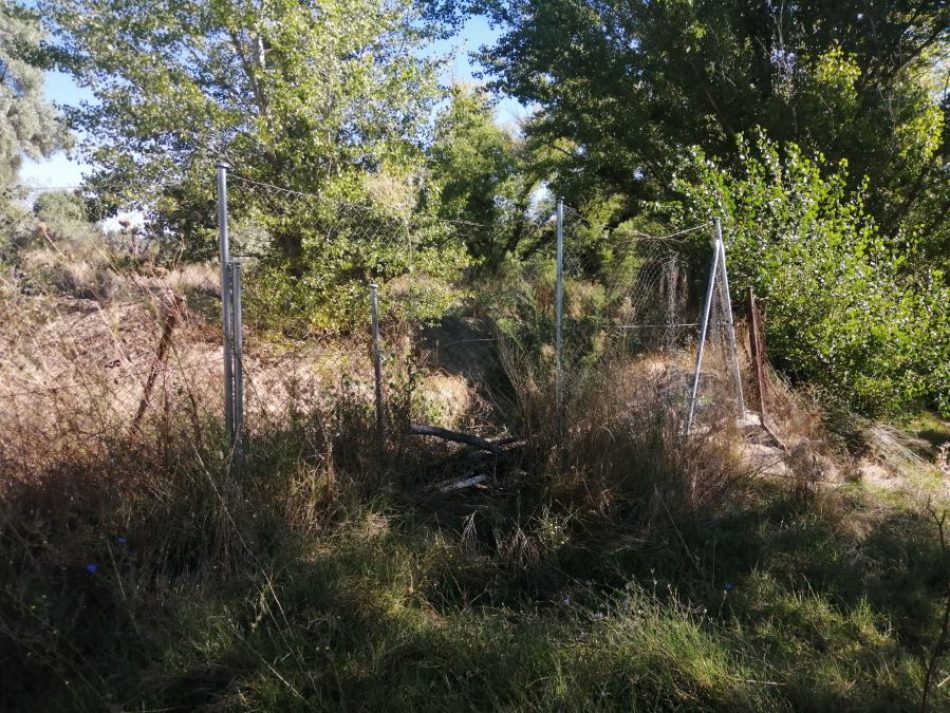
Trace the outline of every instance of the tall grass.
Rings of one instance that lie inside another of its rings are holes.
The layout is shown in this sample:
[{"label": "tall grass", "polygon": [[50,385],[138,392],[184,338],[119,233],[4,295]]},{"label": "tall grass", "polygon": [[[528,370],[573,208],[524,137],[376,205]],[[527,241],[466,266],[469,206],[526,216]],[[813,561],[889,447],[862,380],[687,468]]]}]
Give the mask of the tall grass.
[{"label": "tall grass", "polygon": [[[443,444],[406,439],[402,425],[441,414],[420,393],[431,365],[406,351],[390,361],[389,438],[382,463],[377,460],[371,392],[340,363],[320,366],[318,390],[306,369],[271,345],[250,345],[263,366],[265,350],[278,366],[262,384],[269,399],[247,435],[245,465],[239,477],[228,466],[226,443],[218,417],[217,372],[169,364],[165,382],[137,433],[127,427],[137,399],[114,400],[121,388],[82,360],[81,344],[64,338],[76,385],[29,411],[18,409],[19,436],[4,442],[0,520],[0,710],[65,710],[343,711],[910,710],[916,707],[937,632],[946,567],[929,518],[910,497],[881,502],[854,485],[820,489],[803,499],[792,480],[760,478],[745,455],[746,439],[734,424],[724,386],[712,378],[696,434],[683,436],[680,357],[607,353],[571,385],[562,431],[556,428],[549,354],[499,339],[501,372],[471,404],[495,403],[496,429],[524,440],[491,468]],[[490,476],[487,488],[440,494],[432,484],[477,469]],[[181,349],[211,339],[199,315],[180,333]],[[931,711],[950,704],[945,686],[932,688]],[[144,330],[151,345],[161,321]]]}]

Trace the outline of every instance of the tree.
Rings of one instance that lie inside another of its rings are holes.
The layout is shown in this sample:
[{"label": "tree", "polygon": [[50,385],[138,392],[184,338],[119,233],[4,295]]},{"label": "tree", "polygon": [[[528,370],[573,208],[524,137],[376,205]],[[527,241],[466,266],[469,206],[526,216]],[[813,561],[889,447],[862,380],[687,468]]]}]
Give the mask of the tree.
[{"label": "tree", "polygon": [[[760,137],[756,142],[738,141],[743,167],[726,169],[697,149],[684,165],[673,186],[682,197],[669,205],[675,226],[693,226],[717,214],[725,218],[732,283],[739,293],[751,285],[767,304],[770,353],[788,373],[807,380],[860,411],[874,415],[902,409],[921,401],[950,413],[950,291],[938,270],[906,270],[913,255],[889,245],[864,207],[865,190],[852,191],[846,163],[830,164],[822,155],[811,159],[792,143],[781,153],[775,143]],[[705,235],[692,245],[695,262],[706,263],[709,250]]]},{"label": "tree", "polygon": [[36,17],[4,0],[0,0],[0,201],[6,202],[15,183],[24,155],[33,158],[47,157],[63,148],[67,141],[67,135],[59,121],[55,110],[46,100],[43,93],[44,74],[39,61],[39,51],[42,33]]},{"label": "tree", "polygon": [[[435,60],[422,58],[417,50],[427,38],[410,0],[213,0],[209,1],[39,0],[38,5],[55,33],[59,61],[97,100],[71,113],[72,125],[85,132],[84,151],[97,170],[91,184],[113,205],[132,199],[154,210],[158,231],[204,233],[206,247],[212,246],[208,229],[213,224],[214,164],[227,161],[240,176],[305,192],[355,200],[365,197],[364,182],[368,175],[389,173],[407,181],[418,164],[420,133],[436,100]],[[286,201],[271,202],[258,191],[233,202],[264,217],[281,255],[299,268],[304,245],[300,218]]]},{"label": "tree", "polygon": [[774,139],[821,151],[833,162],[848,159],[853,188],[867,175],[871,180],[868,207],[889,236],[929,218],[946,227],[945,205],[948,156],[946,95],[950,5],[946,0],[864,0],[783,2],[779,0],[481,0],[468,4],[469,12],[483,12],[504,31],[499,41],[481,53],[494,87],[540,108],[527,136],[562,149],[561,180],[583,175],[585,183],[631,197],[626,210],[633,212],[638,201],[666,196],[675,156],[694,144],[736,166],[740,162],[733,137],[761,126]]},{"label": "tree", "polygon": [[59,244],[72,243],[87,246],[94,245],[101,236],[100,230],[88,220],[85,202],[79,192],[57,191],[50,191],[39,194],[33,204],[33,214],[40,222],[43,234],[53,239]]},{"label": "tree", "polygon": [[451,102],[436,119],[433,144],[430,149],[427,180],[432,203],[439,218],[456,222],[471,255],[489,267],[495,266],[508,254],[514,253],[531,231],[530,202],[539,179],[530,172],[531,162],[525,142],[495,123],[491,104],[484,90],[458,85],[451,89]]},{"label": "tree", "polygon": [[[362,317],[366,282],[387,282],[415,269],[446,279],[462,260],[446,232],[412,225],[412,212],[418,203],[426,134],[440,92],[436,80],[438,61],[421,52],[432,33],[409,0],[38,0],[57,39],[55,49],[60,62],[97,100],[71,113],[71,122],[88,136],[83,148],[97,171],[90,184],[107,209],[136,203],[152,215],[152,235],[158,240],[181,240],[189,258],[209,257],[215,253],[215,164],[222,160],[232,165],[231,214],[238,251],[259,258],[255,278],[247,280],[251,312],[294,330],[346,328]],[[437,302],[418,299],[413,304],[423,306]]]}]

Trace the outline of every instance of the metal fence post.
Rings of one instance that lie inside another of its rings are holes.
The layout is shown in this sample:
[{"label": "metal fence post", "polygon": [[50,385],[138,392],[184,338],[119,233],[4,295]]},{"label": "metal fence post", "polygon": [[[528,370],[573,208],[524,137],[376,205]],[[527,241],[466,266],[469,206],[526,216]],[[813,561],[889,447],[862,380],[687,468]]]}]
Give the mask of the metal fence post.
[{"label": "metal fence post", "polygon": [[694,374],[689,401],[688,412],[685,428],[685,436],[689,434],[694,417],[700,377],[711,312],[714,290],[717,280],[720,256],[720,250],[716,239],[712,239],[713,255],[700,329],[700,335]]},{"label": "metal fence post", "polygon": [[228,225],[227,184],[227,164],[219,163],[217,167],[218,221],[221,283],[224,371],[224,405],[226,430],[231,441],[229,445],[233,447],[234,422],[233,367],[233,356],[231,340],[231,315],[232,303],[230,297],[231,292],[229,263],[230,259]]},{"label": "metal fence post", "polygon": [[381,352],[379,328],[378,285],[374,283],[370,285],[371,307],[372,339],[372,356],[374,368],[375,386],[376,422],[377,430],[377,445],[378,455],[381,463],[385,450],[385,442],[386,436],[385,427],[384,398],[382,380]]},{"label": "metal fence post", "polygon": [[232,439],[235,463],[235,469],[240,470],[243,454],[243,446],[242,439],[244,419],[243,366],[243,331],[242,308],[242,265],[235,261],[230,263],[231,271],[230,279],[232,308],[231,313],[233,373],[233,418],[234,418]]},{"label": "metal fence post", "polygon": [[560,448],[564,425],[563,340],[564,249],[564,236],[563,232],[564,214],[564,206],[563,199],[559,197],[557,201],[556,218],[556,265],[555,324],[556,412],[555,416],[558,444]]},{"label": "metal fence post", "polygon": [[732,306],[730,292],[726,262],[726,256],[724,243],[722,235],[721,220],[717,217],[714,221],[715,225],[717,248],[720,254],[719,267],[719,286],[721,299],[725,314],[727,330],[727,339],[729,346],[736,398],[738,419],[745,419],[745,408],[741,372],[739,363]]}]

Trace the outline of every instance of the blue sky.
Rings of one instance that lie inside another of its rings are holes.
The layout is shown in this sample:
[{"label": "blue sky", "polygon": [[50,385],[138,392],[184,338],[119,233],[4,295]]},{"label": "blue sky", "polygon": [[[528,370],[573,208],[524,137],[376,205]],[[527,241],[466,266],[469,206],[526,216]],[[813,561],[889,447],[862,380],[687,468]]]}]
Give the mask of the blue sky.
[{"label": "blue sky", "polygon": [[[437,54],[453,54],[453,59],[446,67],[442,77],[444,83],[462,82],[481,83],[473,74],[479,70],[470,55],[483,45],[491,43],[499,34],[489,26],[485,18],[475,17],[470,19],[455,38],[437,43],[432,50]],[[25,185],[40,188],[77,186],[82,180],[83,174],[87,169],[78,156],[69,157],[64,152],[45,160],[37,161],[26,159],[20,173],[21,182]],[[48,72],[45,91],[48,98],[58,104],[74,106],[85,100],[92,100],[92,95],[77,86],[68,75],[57,72]],[[503,97],[498,103],[496,111],[497,122],[504,125],[514,125],[527,116],[528,111],[515,100]]]}]

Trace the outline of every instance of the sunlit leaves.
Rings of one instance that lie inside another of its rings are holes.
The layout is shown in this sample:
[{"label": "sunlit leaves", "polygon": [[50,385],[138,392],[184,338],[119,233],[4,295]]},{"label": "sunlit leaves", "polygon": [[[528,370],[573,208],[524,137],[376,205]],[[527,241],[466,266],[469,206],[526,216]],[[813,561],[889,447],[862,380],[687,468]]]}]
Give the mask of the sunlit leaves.
[{"label": "sunlit leaves", "polygon": [[[436,81],[437,62],[420,51],[430,34],[411,0],[154,0],[38,0],[55,35],[60,61],[97,99],[72,114],[74,125],[86,131],[85,153],[98,170],[91,183],[106,204],[134,203],[151,214],[153,238],[182,247],[187,258],[209,257],[214,252],[215,198],[214,165],[221,160],[232,165],[231,208],[237,254],[245,250],[241,236],[250,235],[260,272],[248,280],[248,297],[279,315],[301,307],[298,322],[329,326],[350,313],[335,307],[371,279],[385,279],[401,274],[430,249],[438,251],[445,240],[422,230],[415,235],[416,251],[407,254],[402,234],[391,231],[415,202],[415,180],[423,165],[422,149],[431,113],[440,95]],[[400,207],[374,189],[386,183],[402,191]],[[284,193],[242,181],[238,177],[297,191]],[[279,283],[262,287],[263,280]]]},{"label": "sunlit leaves", "polygon": [[679,221],[689,225],[716,215],[725,216],[730,271],[738,294],[749,285],[765,300],[770,352],[791,373],[816,383],[828,392],[867,413],[894,411],[921,399],[944,409],[950,408],[950,293],[939,270],[908,272],[908,255],[885,240],[864,207],[865,190],[850,191],[846,167],[808,158],[796,145],[785,146],[783,156],[777,145],[760,137],[754,145],[740,142],[741,168],[727,171],[697,150],[675,185],[686,201],[671,208]]},{"label": "sunlit leaves", "polygon": [[503,31],[498,41],[482,53],[494,85],[539,108],[527,135],[550,145],[566,139],[582,149],[559,164],[559,175],[592,191],[605,190],[630,196],[631,213],[640,199],[668,198],[673,156],[692,144],[727,162],[736,162],[734,135],[763,127],[775,139],[795,142],[809,151],[823,151],[831,161],[849,159],[852,188],[867,175],[872,179],[865,204],[891,238],[911,223],[950,234],[947,216],[945,127],[935,119],[946,84],[946,59],[950,45],[950,3],[915,0],[764,2],[757,0],[476,0],[470,4],[491,17]]},{"label": "sunlit leaves", "polygon": [[0,205],[6,202],[5,194],[15,180],[23,155],[35,158],[50,155],[64,146],[68,139],[53,108],[43,95],[43,69],[37,65],[41,41],[43,37],[37,18],[4,0],[0,0]]}]

